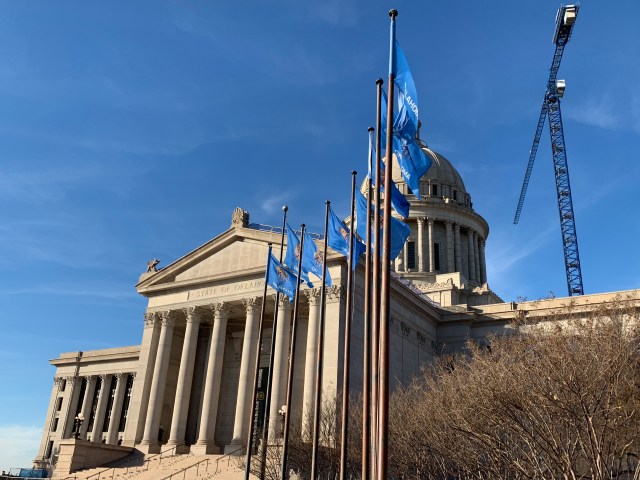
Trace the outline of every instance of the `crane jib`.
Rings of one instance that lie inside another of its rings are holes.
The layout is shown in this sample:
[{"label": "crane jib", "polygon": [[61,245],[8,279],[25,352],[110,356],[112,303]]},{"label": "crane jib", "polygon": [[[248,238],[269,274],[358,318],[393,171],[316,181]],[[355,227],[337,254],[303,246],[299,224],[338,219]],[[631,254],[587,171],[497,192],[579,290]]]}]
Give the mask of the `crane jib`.
[{"label": "crane jib", "polygon": [[579,7],[575,5],[567,5],[560,8],[557,13],[553,41],[556,45],[542,106],[528,162],[514,219],[514,224],[518,223],[522,210],[527,189],[546,117],[548,117],[556,184],[558,207],[560,218],[568,290],[569,296],[584,294],[573,206],[560,105],[560,100],[564,92],[565,85],[563,80],[557,80],[557,75],[565,47],[572,33]]}]

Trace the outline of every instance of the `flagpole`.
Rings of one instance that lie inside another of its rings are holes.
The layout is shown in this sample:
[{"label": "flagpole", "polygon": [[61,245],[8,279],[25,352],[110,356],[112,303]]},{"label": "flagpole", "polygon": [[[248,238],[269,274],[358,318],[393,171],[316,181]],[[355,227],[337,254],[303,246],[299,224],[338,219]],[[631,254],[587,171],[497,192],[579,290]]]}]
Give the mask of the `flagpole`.
[{"label": "flagpole", "polygon": [[324,331],[326,304],[325,298],[326,290],[326,272],[327,268],[326,263],[328,235],[328,221],[329,217],[330,201],[326,201],[323,254],[322,283],[320,297],[321,304],[318,339],[317,344],[317,353],[315,387],[315,395],[314,404],[312,453],[311,472],[311,479],[316,480],[318,465],[318,449],[320,424],[321,396],[323,365]]},{"label": "flagpole", "polygon": [[[274,313],[269,360],[269,366],[267,386],[267,393],[265,403],[264,425],[262,433],[262,443],[260,473],[260,480],[264,480],[265,476],[267,447],[268,441],[269,415],[271,398],[272,394],[273,368],[275,353],[277,322],[279,302],[280,293],[276,291]],[[286,226],[286,220],[288,205],[282,206],[283,216],[283,223],[281,235],[279,262],[282,263],[284,246],[284,237]]]},{"label": "flagpole", "polygon": [[371,405],[372,414],[371,443],[372,454],[371,459],[371,478],[377,478],[378,444],[378,402],[379,360],[380,296],[380,253],[381,249],[380,228],[380,179],[381,171],[380,166],[381,144],[381,115],[383,79],[376,80],[377,92],[376,127],[375,181],[374,202],[374,225],[373,229],[374,243],[372,258],[373,263],[372,292],[372,350],[371,354],[372,370]]},{"label": "flagpole", "polygon": [[[258,379],[260,363],[260,354],[263,335],[263,328],[266,309],[266,305],[268,269],[268,262],[265,272],[264,287],[259,324],[259,329],[258,334],[255,366],[254,373],[254,380],[251,404],[251,411],[247,441],[247,447],[245,465],[245,472],[244,479],[249,480],[250,476],[250,469],[253,446],[253,437],[255,433],[255,424],[254,419],[257,414],[256,409],[257,393]],[[272,244],[268,243],[268,261],[271,258]]]},{"label": "flagpole", "polygon": [[380,368],[378,444],[378,480],[386,480],[388,471],[388,425],[389,403],[389,330],[390,308],[390,256],[391,192],[392,170],[392,150],[394,87],[395,76],[393,67],[394,59],[395,20],[398,13],[394,8],[389,13],[391,19],[390,30],[390,57],[389,68],[386,146],[385,189],[386,194],[384,200],[384,212],[382,273],[380,321]]},{"label": "flagpole", "polygon": [[300,247],[297,272],[299,272],[296,278],[296,287],[294,303],[293,320],[292,327],[287,384],[284,418],[283,439],[283,449],[281,465],[281,480],[286,480],[289,433],[290,427],[290,422],[292,391],[293,381],[294,365],[296,346],[296,327],[298,318],[301,277],[300,272],[302,272],[302,261],[304,250],[304,246],[305,224],[301,224],[301,228]]},{"label": "flagpole", "polygon": [[[362,425],[362,468],[361,472],[362,480],[368,480],[369,476],[370,448],[370,433],[371,423],[370,418],[371,412],[370,405],[371,383],[370,373],[371,353],[371,341],[370,337],[371,321],[371,217],[370,213],[371,207],[371,189],[372,183],[371,179],[372,171],[372,136],[374,128],[369,126],[369,156],[368,160],[369,164],[369,172],[366,189],[367,195],[367,208],[365,250],[364,306],[363,325],[363,383],[362,396],[363,402]],[[352,213],[352,217],[351,225],[353,230],[354,223]]]},{"label": "flagpole", "polygon": [[[352,269],[353,257],[354,232],[352,222],[352,227],[349,234],[349,255],[347,265],[348,270],[347,275],[346,300],[346,315],[344,337],[343,376],[342,415],[341,441],[340,464],[340,480],[346,480],[347,456],[348,430],[349,406],[349,386],[350,364],[350,345],[353,302],[353,283],[354,277]],[[355,208],[356,171],[352,171],[352,180],[351,207],[350,218],[354,219]]]}]

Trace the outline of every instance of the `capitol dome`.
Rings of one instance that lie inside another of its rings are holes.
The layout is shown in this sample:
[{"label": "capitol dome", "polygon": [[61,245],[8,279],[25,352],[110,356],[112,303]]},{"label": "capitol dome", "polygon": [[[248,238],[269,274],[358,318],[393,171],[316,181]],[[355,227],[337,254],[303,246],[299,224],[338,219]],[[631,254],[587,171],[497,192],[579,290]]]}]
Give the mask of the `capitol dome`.
[{"label": "capitol dome", "polygon": [[458,303],[478,304],[493,303],[497,297],[488,290],[485,257],[485,243],[489,233],[489,226],[483,217],[474,211],[471,199],[460,174],[448,159],[431,149],[422,140],[416,139],[423,151],[431,159],[431,166],[420,180],[420,198],[416,197],[404,181],[395,157],[392,166],[393,179],[401,193],[406,197],[410,204],[409,216],[402,220],[411,227],[411,233],[403,249],[394,262],[395,271],[408,279],[442,305],[454,305]]}]

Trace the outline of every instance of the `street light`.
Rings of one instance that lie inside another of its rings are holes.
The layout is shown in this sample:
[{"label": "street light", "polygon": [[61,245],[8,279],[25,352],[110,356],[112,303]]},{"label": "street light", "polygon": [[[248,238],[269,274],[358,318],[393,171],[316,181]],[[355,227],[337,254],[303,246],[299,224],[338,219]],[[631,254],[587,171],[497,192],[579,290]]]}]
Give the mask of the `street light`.
[{"label": "street light", "polygon": [[283,406],[279,409],[278,413],[281,417],[281,429],[280,433],[283,434],[284,434],[284,426],[285,416],[287,412],[287,406],[285,405],[281,405]]},{"label": "street light", "polygon": [[84,420],[84,416],[81,411],[75,418],[74,423],[74,431],[73,436],[76,440],[80,438],[80,429],[82,424]]}]

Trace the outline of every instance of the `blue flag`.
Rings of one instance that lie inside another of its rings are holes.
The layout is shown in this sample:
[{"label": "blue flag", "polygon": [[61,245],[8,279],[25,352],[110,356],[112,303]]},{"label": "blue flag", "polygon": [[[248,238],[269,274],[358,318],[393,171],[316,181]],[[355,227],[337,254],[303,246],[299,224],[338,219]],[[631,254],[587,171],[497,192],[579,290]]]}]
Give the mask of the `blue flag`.
[{"label": "blue flag", "polygon": [[[401,170],[402,176],[414,195],[420,200],[421,198],[420,194],[419,181],[431,166],[431,161],[416,142],[414,132],[413,137],[408,138],[400,133],[402,121],[399,114],[394,117],[393,132],[393,141],[392,150],[396,157]],[[382,125],[386,125],[386,109],[387,103],[386,96],[382,95],[382,104],[383,118]],[[396,209],[402,216],[407,217],[400,212]]]},{"label": "blue flag", "polygon": [[270,253],[267,265],[267,284],[273,288],[278,292],[283,294],[289,297],[290,302],[292,302],[295,294],[297,281],[297,277],[284,266]]},{"label": "blue flag", "polygon": [[[317,249],[316,245],[309,233],[305,231],[304,238],[304,245],[302,261],[302,269],[303,273],[312,273],[321,279],[322,277],[323,253]],[[332,281],[327,267],[326,269],[326,282],[327,286],[332,286]]]},{"label": "blue flag", "polygon": [[[399,254],[410,234],[410,226],[404,222],[392,216],[390,221],[391,225],[391,239],[390,258],[393,259]],[[366,217],[367,205],[366,198],[358,191],[356,191],[356,232],[361,238],[366,239]],[[382,239],[383,227],[379,231]],[[372,205],[371,211],[373,215],[374,210]],[[383,216],[381,211],[381,223]],[[372,239],[372,248],[374,247]],[[373,220],[372,227],[373,229]]]},{"label": "blue flag", "polygon": [[[286,227],[287,233],[287,252],[283,263],[296,274],[298,274],[298,266],[301,246],[300,245],[300,240],[291,227],[287,223]],[[311,288],[313,287],[306,272],[303,263],[302,271],[300,275],[302,280]],[[307,246],[305,243],[305,249]],[[305,242],[306,244],[306,237]]]},{"label": "blue flag", "polygon": [[394,134],[393,139],[392,151],[398,161],[403,177],[414,195],[420,200],[420,179],[427,171],[431,165],[431,161],[422,150],[421,148],[414,140],[408,141]]},{"label": "blue flag", "polygon": [[[355,226],[355,231],[362,241],[366,243],[366,234],[367,230],[366,226],[367,220],[367,201],[365,196],[358,190],[356,190],[356,199],[355,218],[353,222]],[[371,215],[374,215],[373,210]]]},{"label": "blue flag", "polygon": [[419,113],[417,92],[413,78],[404,54],[396,39],[394,37],[393,46],[395,50],[395,55],[392,55],[392,71],[395,76],[395,83],[398,89],[397,101],[398,109],[398,113],[394,122],[394,132],[407,141],[414,141],[418,128]]},{"label": "blue flag", "polygon": [[[329,212],[330,216],[329,221],[328,237],[327,239],[329,247],[349,258],[349,243],[350,231],[344,222],[340,220],[330,207]],[[353,243],[353,251],[352,270],[355,270],[359,260],[360,255],[365,252],[365,245],[358,238],[354,236]]]},{"label": "blue flag", "polygon": [[[398,214],[405,218],[409,216],[410,203],[398,189],[393,181],[391,181],[392,198],[391,199],[392,205]],[[375,147],[373,144],[372,132],[370,132],[369,139],[369,161],[368,178],[372,178],[372,167],[375,158],[377,158]],[[381,174],[383,177],[384,173],[384,162],[380,162]],[[381,191],[384,192],[384,182],[381,182]]]},{"label": "blue flag", "polygon": [[[390,230],[391,234],[390,249],[390,259],[394,259],[398,256],[410,234],[411,230],[409,225],[402,221],[391,216],[391,226]],[[384,229],[381,227],[381,236]]]}]

